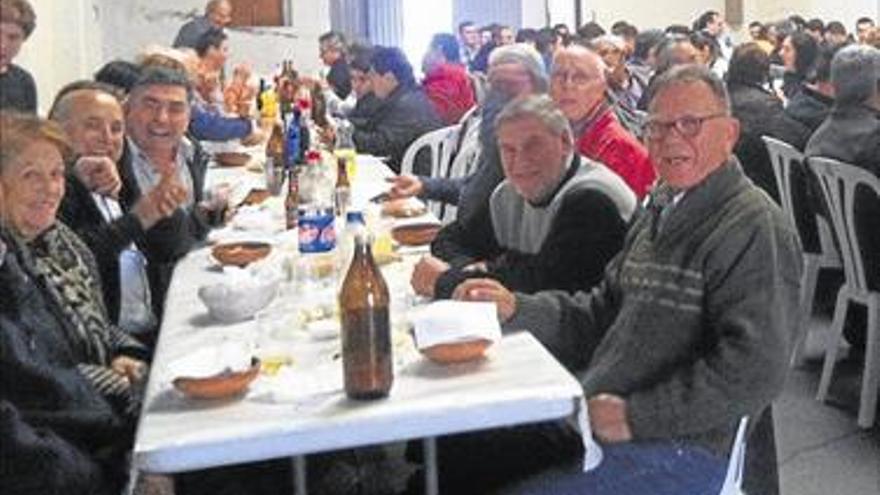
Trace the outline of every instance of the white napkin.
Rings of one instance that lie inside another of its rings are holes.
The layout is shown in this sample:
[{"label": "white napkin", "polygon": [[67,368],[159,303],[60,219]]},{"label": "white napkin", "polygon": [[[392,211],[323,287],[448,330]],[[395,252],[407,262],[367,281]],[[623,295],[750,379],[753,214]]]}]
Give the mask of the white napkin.
[{"label": "white napkin", "polygon": [[186,356],[171,362],[167,368],[167,373],[170,379],[181,377],[192,377],[199,378],[212,376],[220,373],[227,369],[234,371],[243,371],[251,367],[251,353],[239,342],[227,341],[218,346],[202,347]]},{"label": "white napkin", "polygon": [[484,338],[494,342],[501,338],[501,332],[496,313],[496,304],[491,302],[469,302],[444,300],[430,303],[413,316],[414,330],[416,346],[421,350],[438,344],[459,342]]},{"label": "white napkin", "polygon": [[236,229],[250,231],[275,232],[279,232],[283,230],[283,226],[270,209],[261,205],[246,205],[239,208],[231,221],[231,226]]}]

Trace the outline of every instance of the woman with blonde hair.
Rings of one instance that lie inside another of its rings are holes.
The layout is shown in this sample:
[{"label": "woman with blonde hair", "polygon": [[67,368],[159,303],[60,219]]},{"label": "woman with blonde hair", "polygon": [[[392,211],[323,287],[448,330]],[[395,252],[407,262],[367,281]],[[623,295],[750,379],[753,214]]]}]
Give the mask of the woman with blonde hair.
[{"label": "woman with blonde hair", "polygon": [[125,478],[125,453],[129,450],[140,399],[131,386],[144,380],[146,349],[122,331],[108,324],[94,259],[81,240],[55,217],[65,190],[64,156],[69,152],[67,141],[57,124],[35,117],[0,112],[0,315],[2,350],[0,354],[0,437],[4,438],[0,451],[13,468],[0,479],[0,493],[103,493],[103,489],[118,491]]}]

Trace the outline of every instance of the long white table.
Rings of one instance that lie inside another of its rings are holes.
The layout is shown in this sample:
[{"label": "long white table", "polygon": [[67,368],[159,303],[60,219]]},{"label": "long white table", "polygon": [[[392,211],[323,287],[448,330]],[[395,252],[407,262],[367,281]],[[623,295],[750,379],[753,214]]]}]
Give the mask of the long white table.
[{"label": "long white table", "polygon": [[[575,416],[583,412],[581,385],[527,332],[507,336],[492,347],[484,360],[449,366],[437,365],[420,356],[408,341],[395,340],[395,383],[387,399],[359,403],[346,398],[342,389],[342,368],[337,354],[338,341],[318,341],[300,335],[278,345],[289,345],[295,361],[275,376],[260,375],[245,396],[237,400],[202,402],[186,399],[172,388],[172,364],[191,353],[227,342],[252,343],[259,333],[254,320],[224,326],[211,320],[197,295],[198,287],[221,279],[224,274],[208,268],[206,250],[194,251],[179,263],[170,286],[164,317],[134,447],[134,468],[151,473],[169,473],[290,456],[301,459],[304,454],[412,439],[426,439],[428,493],[437,493],[436,467],[432,440],[436,436]],[[407,275],[406,261],[383,268],[392,288],[392,299],[403,297],[399,278]],[[304,479],[300,475],[297,489],[304,491]],[[294,466],[304,473],[302,461]]]}]

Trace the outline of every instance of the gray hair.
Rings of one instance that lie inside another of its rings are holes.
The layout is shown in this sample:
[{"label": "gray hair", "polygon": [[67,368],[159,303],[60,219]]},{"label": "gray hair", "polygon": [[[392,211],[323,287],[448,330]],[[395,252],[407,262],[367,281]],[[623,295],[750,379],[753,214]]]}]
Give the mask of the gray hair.
[{"label": "gray hair", "polygon": [[156,85],[171,86],[179,86],[186,90],[188,100],[191,100],[193,89],[186,73],[182,71],[159,66],[149,66],[144,68],[140,76],[132,87],[130,93],[134,93],[143,87]]},{"label": "gray hair", "polygon": [[544,62],[540,54],[532,46],[522,43],[511,44],[493,49],[490,55],[488,62],[489,68],[496,65],[511,63],[517,64],[523,67],[530,75],[534,85],[539,92],[544,93],[548,91],[549,85],[549,80]]},{"label": "gray hair", "polygon": [[663,90],[669,87],[677,84],[692,83],[702,83],[707,86],[715,97],[717,101],[729,116],[731,108],[729,95],[725,85],[719,76],[707,67],[699,64],[686,64],[674,66],[665,72],[657,76],[649,88],[650,103]]},{"label": "gray hair", "polygon": [[495,128],[499,129],[502,124],[519,119],[530,117],[536,118],[549,130],[558,135],[566,135],[571,143],[573,139],[572,132],[567,118],[547,94],[531,94],[516,98],[506,105],[494,120]]},{"label": "gray hair", "polygon": [[880,80],[880,50],[868,45],[850,45],[840,50],[833,58],[831,66],[831,81],[835,90],[835,102],[843,104],[856,104],[865,102],[877,93]]},{"label": "gray hair", "polygon": [[111,85],[97,81],[87,80],[78,80],[64,86],[57,94],[48,114],[48,119],[58,122],[65,122],[70,119],[74,96],[87,92],[108,95],[121,105],[123,98],[119,89]]},{"label": "gray hair", "polygon": [[618,50],[622,51],[626,49],[626,44],[623,38],[620,36],[612,34],[606,34],[597,37],[589,41],[589,46],[595,50],[600,44],[607,44],[612,46]]},{"label": "gray hair", "polygon": [[348,54],[348,47],[344,35],[337,31],[330,31],[323,34],[319,38],[319,44],[325,44],[334,49],[344,54]]}]

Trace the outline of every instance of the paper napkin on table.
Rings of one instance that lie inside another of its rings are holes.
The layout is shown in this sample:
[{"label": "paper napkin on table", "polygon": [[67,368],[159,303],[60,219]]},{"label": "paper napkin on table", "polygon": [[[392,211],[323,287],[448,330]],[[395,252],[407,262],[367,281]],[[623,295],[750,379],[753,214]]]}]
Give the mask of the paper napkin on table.
[{"label": "paper napkin on table", "polygon": [[203,347],[185,356],[171,362],[167,367],[168,378],[185,377],[207,377],[215,375],[225,370],[242,371],[250,368],[251,356],[250,350],[240,342],[224,342],[218,345]]},{"label": "paper napkin on table", "polygon": [[415,341],[418,348],[423,349],[438,344],[459,342],[483,338],[495,341],[501,339],[501,331],[497,316],[496,304],[492,302],[471,302],[444,300],[430,303],[413,316]]}]

